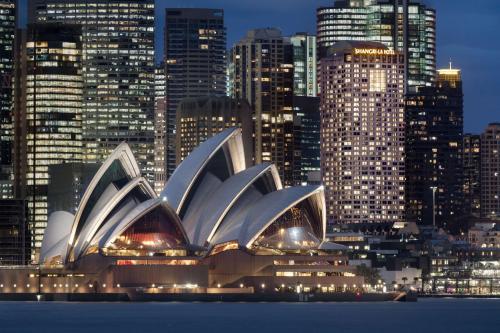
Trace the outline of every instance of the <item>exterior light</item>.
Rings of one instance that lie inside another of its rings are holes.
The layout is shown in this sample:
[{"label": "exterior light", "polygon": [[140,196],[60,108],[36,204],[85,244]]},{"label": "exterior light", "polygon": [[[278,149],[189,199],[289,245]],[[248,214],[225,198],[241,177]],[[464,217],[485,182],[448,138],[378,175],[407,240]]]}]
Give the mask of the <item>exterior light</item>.
[{"label": "exterior light", "polygon": [[106,284],[103,284],[103,287],[106,288]]},{"label": "exterior light", "polygon": [[94,286],[91,284],[89,284],[89,288],[92,288]]},{"label": "exterior light", "polygon": [[167,201],[167,197],[166,196],[162,198],[162,201],[165,202]]},{"label": "exterior light", "polygon": [[57,284],[52,285],[55,287],[53,288],[57,288]]},{"label": "exterior light", "polygon": [[152,288],[155,288],[156,287],[155,284],[152,284]]},{"label": "exterior light", "polygon": [[245,286],[242,284],[240,284],[240,288],[243,288]]},{"label": "exterior light", "polygon": [[177,286],[177,284],[174,284],[174,288],[178,287]]},{"label": "exterior light", "polygon": [[26,287],[29,288],[30,288],[30,284],[27,284]]},{"label": "exterior light", "polygon": [[265,288],[265,284],[263,284],[265,283],[261,284],[261,288],[264,289]]},{"label": "exterior light", "polygon": [[318,284],[317,287],[320,288],[321,288],[321,284]]},{"label": "exterior light", "polygon": [[2,284],[0,284],[0,288],[3,288],[5,286]]},{"label": "exterior light", "polygon": [[41,285],[39,286],[43,288],[45,286],[43,284],[39,284]]},{"label": "exterior light", "polygon": [[117,288],[120,288],[120,284],[117,284]]},{"label": "exterior light", "polygon": [[217,288],[221,288],[221,284],[217,284]]},{"label": "exterior light", "polygon": [[78,284],[74,284],[76,285],[74,286],[78,288],[80,286]]},{"label": "exterior light", "polygon": [[69,287],[68,284],[65,284],[65,287],[68,288]]},{"label": "exterior light", "polygon": [[281,288],[285,288],[285,285],[283,284],[281,284]]},{"label": "exterior light", "polygon": [[13,287],[16,288],[17,286],[17,284],[14,284]]}]

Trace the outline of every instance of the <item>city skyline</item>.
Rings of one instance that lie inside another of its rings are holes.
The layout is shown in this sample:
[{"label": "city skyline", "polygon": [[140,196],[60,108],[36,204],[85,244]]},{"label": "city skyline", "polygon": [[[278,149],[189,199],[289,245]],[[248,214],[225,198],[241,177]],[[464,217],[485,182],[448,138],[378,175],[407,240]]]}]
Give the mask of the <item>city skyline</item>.
[{"label": "city skyline", "polygon": [[[500,22],[495,19],[495,11],[500,10],[500,2],[493,0],[482,0],[483,6],[470,6],[470,2],[466,0],[441,1],[435,0],[423,0],[424,3],[436,9],[437,19],[437,68],[445,68],[451,59],[453,66],[462,70],[464,85],[464,132],[478,134],[484,131],[489,123],[496,121],[494,117],[499,100],[494,83],[500,71],[500,62],[495,61],[500,54],[500,46],[491,44],[490,40],[495,40],[495,33],[500,27]],[[257,0],[252,2],[223,0],[168,0],[156,0],[155,17],[156,61],[161,62],[163,54],[163,28],[166,8],[224,8],[227,31],[227,49],[231,48],[249,29],[268,27],[279,27],[285,36],[291,36],[297,32],[307,32],[316,35],[316,7],[331,5],[334,0],[289,0],[286,7],[282,6],[282,0]],[[24,13],[27,0],[20,0],[20,10]],[[462,18],[461,25],[456,24],[457,15]],[[26,24],[26,17],[21,17],[20,24]],[[289,20],[289,15],[296,18]]]}]

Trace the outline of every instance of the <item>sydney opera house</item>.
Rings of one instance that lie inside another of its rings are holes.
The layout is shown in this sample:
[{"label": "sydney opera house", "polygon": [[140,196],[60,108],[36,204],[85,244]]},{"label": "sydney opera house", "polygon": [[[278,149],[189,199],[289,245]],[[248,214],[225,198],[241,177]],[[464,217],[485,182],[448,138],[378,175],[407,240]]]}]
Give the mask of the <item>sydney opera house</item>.
[{"label": "sydney opera house", "polygon": [[324,193],[321,186],[283,188],[276,167],[270,163],[247,167],[240,129],[228,129],[209,139],[198,147],[180,164],[159,196],[141,175],[138,165],[128,145],[123,142],[102,165],[85,192],[75,215],[65,212],[56,212],[50,216],[40,255],[40,267],[0,271],[0,292],[95,293],[116,293],[137,290],[154,293],[179,293],[184,292],[215,293],[230,290],[243,292],[276,291],[320,288],[331,292],[363,285],[363,278],[354,275],[343,246],[325,241],[326,218]]}]

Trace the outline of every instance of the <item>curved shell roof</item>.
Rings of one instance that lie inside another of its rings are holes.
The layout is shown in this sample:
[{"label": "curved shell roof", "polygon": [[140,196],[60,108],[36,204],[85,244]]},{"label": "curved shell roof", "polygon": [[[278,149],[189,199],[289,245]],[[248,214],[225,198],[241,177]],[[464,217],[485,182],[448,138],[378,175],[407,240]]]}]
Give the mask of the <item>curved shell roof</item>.
[{"label": "curved shell roof", "polygon": [[[121,235],[131,226],[138,220],[143,216],[155,209],[161,207],[171,217],[171,221],[175,223],[182,232],[183,230],[180,220],[174,210],[165,202],[160,199],[150,199],[140,204],[130,211],[113,229],[109,231],[107,235],[101,239],[100,244],[99,244],[101,248],[107,248]],[[189,244],[188,238],[183,231],[184,240],[186,240],[186,244]]]},{"label": "curved shell roof", "polygon": [[270,193],[266,195],[252,205],[248,206],[229,220],[224,222],[222,226],[215,235],[211,243],[215,245],[233,241],[237,241],[241,246],[250,247],[262,232],[287,211],[302,201],[307,200],[312,200],[319,209],[317,219],[320,224],[321,235],[317,235],[320,240],[324,240],[326,228],[326,217],[324,195],[324,191],[322,186],[305,186],[303,187],[293,187]]},{"label": "curved shell roof", "polygon": [[130,195],[131,192],[135,189],[139,189],[145,193],[150,199],[155,198],[156,194],[147,181],[142,177],[137,177],[124,186],[123,188],[110,197],[102,197],[107,202],[99,211],[99,213],[90,220],[89,223],[85,224],[78,237],[74,245],[74,258],[77,259],[83,254],[94,236],[109,215],[123,199]]},{"label": "curved shell roof", "polygon": [[[95,206],[108,186],[113,180],[113,176],[117,173],[115,170],[111,170],[115,162],[119,162],[119,168],[118,172],[123,173],[129,180],[140,176],[140,170],[131,150],[126,142],[122,142],[113,152],[103,164],[94,177],[89,185],[82,198],[72,226],[68,241],[69,246],[66,258],[71,252],[80,232],[84,227],[88,221],[90,216],[96,211]],[[109,179],[104,179],[105,176],[110,174]]]},{"label": "curved shell roof", "polygon": [[67,240],[69,236],[74,219],[74,215],[63,211],[55,212],[50,215],[43,239],[40,255],[40,262],[42,263],[51,258],[59,256],[64,260],[68,246]]},{"label": "curved shell roof", "polygon": [[246,166],[241,135],[241,129],[235,128],[231,128],[225,130],[209,139],[192,151],[190,155],[179,165],[170,178],[160,196],[165,199],[178,215],[183,208],[190,191],[205,167],[213,156],[224,147],[228,149],[231,161],[229,161],[232,168],[231,173],[234,174],[244,170]]},{"label": "curved shell roof", "polygon": [[264,175],[268,174],[272,177],[274,186],[270,191],[282,190],[282,185],[276,167],[268,163],[264,163],[250,168],[238,173],[224,182],[213,191],[209,196],[205,197],[204,203],[200,206],[198,210],[191,212],[184,217],[182,223],[191,242],[196,245],[203,246],[211,240],[222,221],[234,204],[247,189],[257,180]]}]

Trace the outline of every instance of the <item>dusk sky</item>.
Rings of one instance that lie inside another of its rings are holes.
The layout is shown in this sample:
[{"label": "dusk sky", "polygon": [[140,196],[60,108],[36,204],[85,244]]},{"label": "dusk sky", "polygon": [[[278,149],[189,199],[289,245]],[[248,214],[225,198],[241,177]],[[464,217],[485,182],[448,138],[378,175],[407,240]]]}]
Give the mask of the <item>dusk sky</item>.
[{"label": "dusk sky", "polygon": [[[462,69],[464,85],[465,115],[465,132],[481,133],[489,122],[500,122],[500,0],[428,0],[424,2],[437,9],[437,37],[438,67],[446,67],[451,57],[454,66]],[[190,7],[223,8],[225,12],[225,19],[228,35],[228,47],[241,38],[248,29],[264,27],[279,27],[287,36],[300,31],[315,33],[315,11],[318,6],[330,5],[334,0],[157,0],[157,33],[157,60],[161,60],[163,49],[164,7]]]}]

